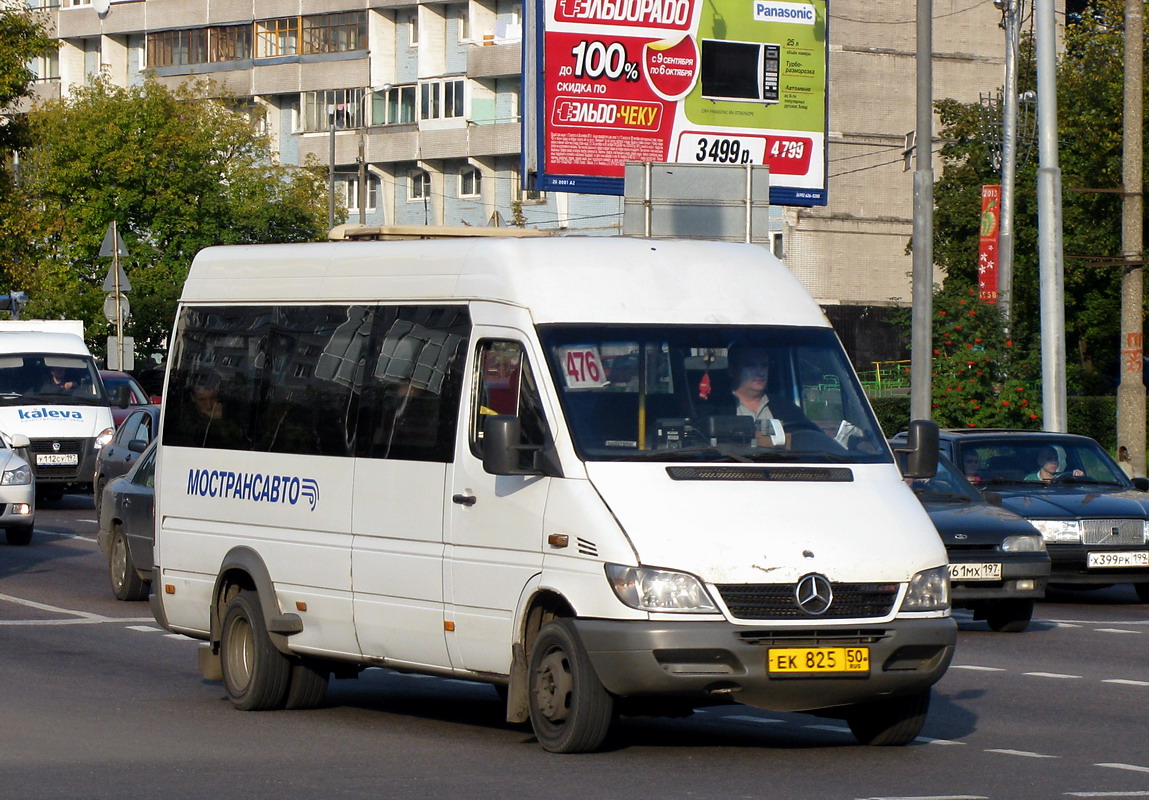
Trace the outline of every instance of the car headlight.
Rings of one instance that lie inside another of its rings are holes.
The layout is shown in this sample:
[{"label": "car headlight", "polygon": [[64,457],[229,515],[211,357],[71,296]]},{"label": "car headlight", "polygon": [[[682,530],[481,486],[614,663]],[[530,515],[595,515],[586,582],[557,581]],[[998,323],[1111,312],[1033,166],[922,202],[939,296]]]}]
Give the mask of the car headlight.
[{"label": "car headlight", "polygon": [[1045,543],[1041,536],[1025,534],[1027,535],[1019,535],[1009,536],[1004,539],[1001,544],[1001,550],[1005,552],[1040,552],[1046,550]]},{"label": "car headlight", "polygon": [[1042,537],[1047,544],[1054,543],[1064,543],[1079,544],[1082,540],[1082,523],[1077,520],[1028,520],[1041,533]]},{"label": "car headlight", "polygon": [[0,477],[0,485],[27,485],[33,482],[32,470],[26,465],[10,470],[5,470]]},{"label": "car headlight", "polygon": [[114,427],[107,427],[95,438],[94,445],[94,449],[99,450],[110,442],[114,435],[115,431]]},{"label": "car headlight", "polygon": [[948,569],[945,565],[917,573],[911,580],[901,607],[902,612],[911,612],[940,611],[950,608],[950,589]]},{"label": "car headlight", "polygon": [[606,564],[605,568],[607,577],[615,593],[623,603],[633,608],[653,612],[677,612],[714,613],[717,608],[700,581],[694,576],[680,572],[659,569]]}]

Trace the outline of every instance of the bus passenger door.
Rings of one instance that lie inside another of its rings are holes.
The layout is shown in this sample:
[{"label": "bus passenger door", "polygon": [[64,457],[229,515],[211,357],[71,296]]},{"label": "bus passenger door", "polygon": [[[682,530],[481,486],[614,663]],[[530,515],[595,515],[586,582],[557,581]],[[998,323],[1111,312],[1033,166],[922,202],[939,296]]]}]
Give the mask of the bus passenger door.
[{"label": "bus passenger door", "polygon": [[446,616],[452,665],[472,671],[509,674],[514,616],[524,586],[541,571],[543,516],[551,479],[533,475],[494,476],[485,472],[482,462],[482,418],[494,414],[512,414],[520,417],[524,444],[543,444],[547,425],[533,369],[523,344],[513,330],[476,328],[468,418],[461,423],[449,498],[450,522],[446,538],[445,581]]}]

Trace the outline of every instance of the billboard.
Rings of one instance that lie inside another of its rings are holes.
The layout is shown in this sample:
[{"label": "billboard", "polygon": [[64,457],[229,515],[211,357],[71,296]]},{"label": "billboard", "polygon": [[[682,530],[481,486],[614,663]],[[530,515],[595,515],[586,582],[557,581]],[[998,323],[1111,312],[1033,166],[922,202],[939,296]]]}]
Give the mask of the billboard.
[{"label": "billboard", "polygon": [[770,167],[772,204],[826,205],[827,37],[827,0],[538,0],[527,17],[524,45],[524,170],[536,189],[622,195],[626,162],[764,165]]}]

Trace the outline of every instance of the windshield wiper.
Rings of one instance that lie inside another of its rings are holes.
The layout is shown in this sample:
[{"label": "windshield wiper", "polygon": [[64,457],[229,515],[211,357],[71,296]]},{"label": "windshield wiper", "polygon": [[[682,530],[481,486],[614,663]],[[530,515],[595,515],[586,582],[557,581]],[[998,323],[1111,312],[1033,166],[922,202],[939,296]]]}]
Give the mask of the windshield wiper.
[{"label": "windshield wiper", "polygon": [[961,493],[924,489],[915,489],[914,492],[918,497],[933,500],[971,502],[972,499]]}]

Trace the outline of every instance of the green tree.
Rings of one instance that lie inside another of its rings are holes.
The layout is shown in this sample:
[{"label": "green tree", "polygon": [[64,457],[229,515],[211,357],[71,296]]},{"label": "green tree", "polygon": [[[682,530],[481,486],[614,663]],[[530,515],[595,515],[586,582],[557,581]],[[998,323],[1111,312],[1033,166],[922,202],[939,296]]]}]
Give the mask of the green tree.
[{"label": "green tree", "polygon": [[208,245],[320,240],[326,233],[326,187],[321,172],[312,166],[302,168],[277,164],[268,138],[257,132],[248,117],[223,101],[204,98],[216,88],[203,82],[169,89],[152,80],[126,89],[100,79],[69,97],[42,105],[28,116],[35,145],[27,151],[20,190],[24,196],[26,240],[20,257],[9,267],[10,275],[31,298],[26,315],[86,319],[87,331],[98,347],[107,330],[102,315],[102,284],[111,260],[97,256],[109,223],[115,220],[129,254],[125,267],[134,289],[129,297],[134,315],[126,332],[135,337],[138,352],[157,350],[171,330],[175,306],[193,256]]},{"label": "green tree", "polygon": [[997,307],[980,302],[975,289],[954,284],[935,292],[933,302],[933,378],[932,419],[943,427],[987,427],[1036,428],[1040,422],[1040,391],[1034,389],[1040,368],[1005,335],[1004,321]]},{"label": "green tree", "polygon": [[[1118,371],[1121,269],[1115,265],[1121,251],[1121,136],[1124,3],[1120,0],[1091,0],[1084,13],[1068,19],[1064,52],[1058,64],[1059,165],[1061,169],[1065,274],[1065,309],[1069,389],[1080,394],[1112,392]],[[976,285],[980,185],[1000,183],[1000,175],[991,162],[979,122],[979,105],[945,100],[938,103],[944,169],[935,189],[935,258],[950,280],[961,286]],[[1019,165],[1015,191],[1013,306],[1010,329],[1016,346],[1028,353],[1039,350],[1040,292],[1037,248],[1036,145],[1022,140],[1020,151],[1032,146],[1031,159]],[[1018,88],[1035,89],[1032,41],[1024,41]]]},{"label": "green tree", "polygon": [[48,34],[44,20],[33,16],[28,12],[0,7],[0,116],[0,152],[7,154],[14,150],[21,150],[28,145],[26,118],[17,113],[19,104],[32,96],[32,85],[35,77],[28,64],[36,57],[45,56],[53,52],[57,46]]}]

